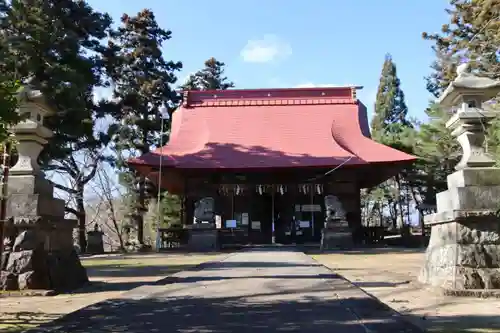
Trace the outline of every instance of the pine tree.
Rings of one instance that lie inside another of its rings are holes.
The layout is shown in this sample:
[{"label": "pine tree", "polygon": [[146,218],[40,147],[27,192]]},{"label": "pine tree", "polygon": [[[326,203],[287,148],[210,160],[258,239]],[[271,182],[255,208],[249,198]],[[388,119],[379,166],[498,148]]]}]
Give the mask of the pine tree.
[{"label": "pine tree", "polygon": [[[179,104],[181,96],[171,87],[177,81],[176,72],[183,68],[180,62],[168,61],[164,59],[162,52],[162,44],[171,38],[171,32],[163,29],[159,26],[152,11],[144,9],[135,16],[123,15],[121,21],[121,25],[109,41],[110,47],[116,52],[111,52],[106,60],[107,73],[113,82],[115,106],[111,116],[117,121],[112,128],[115,133],[115,143],[122,151],[127,151],[129,156],[148,153],[152,146],[158,146],[161,137],[168,133],[169,121],[160,121],[163,116],[162,109],[166,108],[170,113]],[[134,213],[133,217],[137,230],[137,237],[140,245],[144,245],[144,215],[147,204],[146,177],[136,174],[133,180],[133,187],[137,192],[137,198],[133,208]]]},{"label": "pine tree", "polygon": [[21,120],[21,118],[17,111],[17,100],[16,93],[20,86],[18,82],[4,79],[0,83],[0,110],[3,110],[0,113],[0,144],[4,143],[7,139],[9,134],[8,130],[10,126],[14,125]]},{"label": "pine tree", "polygon": [[[436,97],[440,96],[443,92],[456,77],[456,67],[463,61],[468,61],[471,69],[478,75],[500,80],[500,66],[498,48],[500,44],[500,0],[479,0],[475,1],[461,0],[450,0],[450,9],[445,9],[449,16],[449,22],[443,25],[440,33],[431,34],[423,32],[423,38],[432,41],[437,60],[431,65],[432,73],[427,79],[427,90]],[[433,168],[435,187],[439,190],[445,182],[446,175],[452,172],[452,168],[458,161],[458,155],[461,150],[455,138],[451,137],[449,130],[445,128],[445,124],[450,115],[444,110],[439,110],[438,106],[432,104],[427,113],[431,116],[430,122],[421,127],[419,133],[421,145],[417,149],[417,154],[423,158]],[[497,134],[500,130],[500,123],[498,119],[493,122],[489,132],[489,147],[494,147],[491,151],[500,161],[500,152],[497,148],[500,143],[500,138]],[[433,197],[434,190],[430,186],[427,190],[432,192],[427,197]]]},{"label": "pine tree", "polygon": [[400,81],[397,75],[396,66],[391,57],[388,53],[385,58],[383,66],[379,85],[375,105],[374,116],[371,123],[372,135],[376,140],[384,140],[386,136],[402,133],[404,129],[411,126],[411,122],[407,119],[408,109],[405,102],[404,94],[400,86]]},{"label": "pine tree", "polygon": [[234,87],[234,83],[228,80],[228,78],[224,76],[225,68],[225,64],[212,57],[205,61],[204,68],[189,76],[185,83],[182,85],[183,90],[224,90],[229,89]]},{"label": "pine tree", "polygon": [[450,0],[450,8],[445,10],[449,15],[449,22],[443,25],[440,33],[431,34],[423,32],[423,38],[435,42],[433,47],[439,58],[433,66],[433,73],[427,78],[429,91],[437,96],[444,90],[455,77],[455,68],[461,61],[466,60],[470,62],[472,70],[477,70],[480,75],[496,78],[500,78],[499,46],[500,42],[500,0]]},{"label": "pine tree", "polygon": [[[45,169],[63,173],[72,179],[75,187],[68,187],[64,184],[54,183],[55,187],[66,192],[75,203],[65,208],[68,212],[74,214],[79,221],[79,243],[83,251],[86,247],[85,230],[86,217],[83,196],[85,186],[94,176],[98,166],[99,151],[102,146],[104,137],[96,137],[94,131],[95,107],[92,94],[94,88],[100,85],[101,73],[100,54],[105,50],[100,41],[106,36],[112,21],[109,15],[96,12],[84,1],[60,0],[14,0],[0,2],[0,56],[0,71],[8,80],[24,82],[29,79],[31,84],[43,92],[49,104],[57,113],[53,116],[45,119],[45,124],[56,133],[41,155],[42,165]],[[82,166],[78,159],[81,153],[94,157],[89,166]]]},{"label": "pine tree", "polygon": [[[433,34],[423,33],[423,38],[432,41],[436,59],[431,66],[431,74],[426,78],[428,91],[438,98],[448,86],[456,77],[456,67],[463,61],[467,60],[474,71],[480,75],[499,78],[498,45],[500,45],[500,0],[450,0],[450,8],[445,10],[449,15],[449,22],[443,25],[440,33]],[[413,186],[413,191],[418,210],[422,211],[421,207],[435,205],[435,195],[446,188],[446,177],[454,171],[454,167],[459,161],[461,152],[460,145],[444,125],[451,115],[446,110],[442,110],[438,105],[433,104],[425,111],[429,118],[428,122],[420,125],[413,146],[414,154],[419,157],[413,173],[409,175]],[[491,129],[492,133],[496,133],[500,127],[497,120]]]}]

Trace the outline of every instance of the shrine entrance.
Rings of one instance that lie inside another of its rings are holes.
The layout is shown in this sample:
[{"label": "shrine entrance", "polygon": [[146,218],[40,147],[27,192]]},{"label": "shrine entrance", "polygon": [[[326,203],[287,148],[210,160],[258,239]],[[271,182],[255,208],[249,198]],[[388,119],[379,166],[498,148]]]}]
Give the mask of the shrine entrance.
[{"label": "shrine entrance", "polygon": [[322,192],[322,185],[317,184],[299,185],[241,185],[221,185],[215,200],[215,216],[217,228],[222,230],[225,235],[238,235],[239,242],[246,242],[250,244],[271,244],[275,243],[288,244],[306,242],[316,242],[320,240],[324,219],[324,196]]}]

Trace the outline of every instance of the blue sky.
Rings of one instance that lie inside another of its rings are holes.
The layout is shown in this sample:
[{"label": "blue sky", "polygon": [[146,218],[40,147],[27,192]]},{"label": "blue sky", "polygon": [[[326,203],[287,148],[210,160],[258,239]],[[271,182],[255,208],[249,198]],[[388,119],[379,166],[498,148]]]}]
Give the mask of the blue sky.
[{"label": "blue sky", "polygon": [[365,87],[358,95],[371,111],[373,104],[385,53],[391,53],[396,63],[411,115],[421,118],[430,97],[425,88],[424,76],[429,73],[429,66],[433,59],[431,44],[420,37],[423,31],[436,32],[448,19],[444,9],[449,1],[441,0],[400,1],[394,0],[311,0],[307,1],[261,0],[238,1],[232,0],[193,1],[179,0],[162,1],[158,0],[133,1],[129,0],[90,0],[91,5],[97,10],[109,12],[117,22],[122,13],[134,14],[144,8],[152,9],[162,27],[172,31],[174,37],[164,45],[164,55],[167,59],[183,61],[184,69],[179,75],[180,80],[201,67],[206,59],[213,56],[227,64],[227,76],[236,83],[237,88],[287,87],[355,84]]}]

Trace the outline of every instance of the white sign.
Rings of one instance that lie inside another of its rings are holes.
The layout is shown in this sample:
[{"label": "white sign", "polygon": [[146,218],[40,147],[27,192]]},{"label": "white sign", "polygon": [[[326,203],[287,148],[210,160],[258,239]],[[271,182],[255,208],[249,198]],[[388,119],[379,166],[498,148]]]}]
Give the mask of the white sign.
[{"label": "white sign", "polygon": [[261,222],[259,221],[252,221],[251,224],[251,228],[253,229],[260,230],[261,228]]},{"label": "white sign", "polygon": [[310,221],[299,221],[299,224],[300,228],[309,228],[310,226]]},{"label": "white sign", "polygon": [[218,229],[222,228],[222,219],[221,215],[216,215],[215,218],[216,228]]},{"label": "white sign", "polygon": [[247,213],[242,213],[241,217],[242,225],[248,225],[249,221],[249,214]]},{"label": "white sign", "polygon": [[306,205],[302,205],[302,211],[305,212],[321,212],[321,205],[317,204],[304,204]]},{"label": "white sign", "polygon": [[236,228],[237,226],[237,221],[235,220],[226,220],[226,224],[225,222],[226,228]]}]

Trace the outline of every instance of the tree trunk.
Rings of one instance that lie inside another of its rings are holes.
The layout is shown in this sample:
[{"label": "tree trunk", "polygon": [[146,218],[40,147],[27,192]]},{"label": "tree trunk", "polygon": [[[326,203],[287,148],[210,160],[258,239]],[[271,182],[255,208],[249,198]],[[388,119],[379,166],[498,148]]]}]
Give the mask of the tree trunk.
[{"label": "tree trunk", "polygon": [[419,213],[419,226],[421,230],[421,240],[423,244],[426,236],[424,218],[424,210],[420,207],[422,207],[423,201],[421,198],[420,194],[421,190],[419,190],[412,186],[411,190],[412,196],[415,203],[417,207],[417,209]]},{"label": "tree trunk", "polygon": [[397,215],[398,217],[397,206],[398,206],[397,202],[390,199],[388,201],[388,205],[390,217],[392,224],[393,229],[396,230],[397,230]]},{"label": "tree trunk", "polygon": [[123,238],[123,228],[120,228],[120,226],[117,220],[115,206],[114,208],[113,198],[111,197],[107,199],[108,201],[110,216],[109,219],[111,220],[112,226],[117,237],[119,242],[120,251],[125,253],[126,249],[125,242]]},{"label": "tree trunk", "polygon": [[424,214],[423,210],[419,209],[418,208],[419,214],[419,225],[421,229],[421,234],[422,238],[425,238],[426,234],[425,229],[424,216]]},{"label": "tree trunk", "polygon": [[77,216],[78,224],[78,241],[80,248],[81,253],[85,253],[87,248],[86,229],[86,214],[84,202],[84,184],[77,184],[76,205]]},{"label": "tree trunk", "polygon": [[146,198],[145,177],[141,175],[139,178],[138,204],[138,214],[136,215],[137,233],[137,238],[138,242],[142,247],[144,244],[144,213],[146,210]]},{"label": "tree trunk", "polygon": [[398,214],[399,212],[399,217],[401,220],[401,227],[402,231],[404,227],[405,222],[404,224],[403,200],[401,200],[402,185],[401,182],[401,175],[400,174],[396,175],[395,180],[397,191],[396,202],[397,200],[397,207],[398,211],[395,213]]}]

